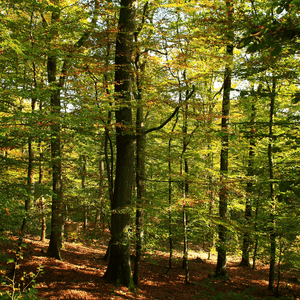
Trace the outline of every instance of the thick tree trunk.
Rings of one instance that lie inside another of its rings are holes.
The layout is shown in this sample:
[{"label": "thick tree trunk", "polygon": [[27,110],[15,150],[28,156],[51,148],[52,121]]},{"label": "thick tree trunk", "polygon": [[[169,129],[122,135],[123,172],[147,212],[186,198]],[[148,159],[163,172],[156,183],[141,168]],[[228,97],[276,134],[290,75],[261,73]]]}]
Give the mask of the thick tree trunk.
[{"label": "thick tree trunk", "polygon": [[52,114],[55,123],[51,127],[51,149],[52,171],[52,205],[51,226],[50,243],[47,252],[47,256],[55,258],[61,260],[60,251],[62,244],[62,230],[63,220],[62,215],[63,203],[62,180],[61,150],[60,129],[59,119],[60,101],[58,91],[53,91],[51,96]]},{"label": "thick tree trunk", "polygon": [[111,209],[112,209],[111,220],[111,247],[108,266],[104,277],[106,280],[115,284],[121,284],[129,287],[133,287],[133,283],[131,271],[129,238],[130,220],[130,210],[132,194],[132,189],[134,173],[134,137],[132,120],[131,99],[131,86],[132,72],[131,67],[132,63],[131,59],[132,55],[135,14],[134,4],[134,0],[121,0],[121,4],[116,44],[115,71],[115,99],[117,107],[116,114],[116,142],[117,150],[115,187]]},{"label": "thick tree trunk", "polygon": [[[60,251],[62,240],[62,178],[61,155],[60,125],[60,111],[61,107],[60,96],[60,88],[57,84],[56,80],[57,72],[57,56],[54,52],[53,54],[49,54],[47,64],[48,81],[51,89],[51,95],[50,99],[52,124],[51,127],[51,152],[52,174],[52,205],[51,226],[50,243],[47,252],[47,256],[61,260]],[[59,12],[53,12],[51,23],[55,27],[59,20]],[[55,39],[58,33],[56,29],[51,29],[51,38]]]}]

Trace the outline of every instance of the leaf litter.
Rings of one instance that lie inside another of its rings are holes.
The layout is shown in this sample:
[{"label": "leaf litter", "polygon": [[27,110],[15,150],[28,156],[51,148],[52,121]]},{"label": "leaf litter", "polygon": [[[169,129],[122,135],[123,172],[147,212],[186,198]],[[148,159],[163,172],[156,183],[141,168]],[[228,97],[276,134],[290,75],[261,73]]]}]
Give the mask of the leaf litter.
[{"label": "leaf litter", "polygon": [[[65,299],[83,299],[90,300],[103,299],[118,300],[122,299],[155,300],[178,299],[182,300],[199,299],[266,299],[274,295],[268,291],[268,265],[260,262],[255,270],[245,267],[239,267],[239,257],[230,256],[227,265],[227,270],[230,280],[217,279],[212,276],[216,265],[216,255],[209,260],[205,259],[203,255],[194,251],[189,261],[190,284],[185,284],[185,270],[181,268],[182,262],[179,255],[174,259],[172,269],[166,274],[168,266],[168,252],[158,252],[151,254],[145,253],[140,264],[140,283],[136,291],[131,291],[127,288],[121,286],[117,287],[104,281],[103,276],[107,267],[107,262],[103,260],[106,250],[105,243],[98,246],[65,242],[64,247],[61,251],[62,262],[45,256],[49,241],[42,242],[35,237],[27,236],[23,241],[27,245],[23,250],[23,259],[19,261],[20,267],[17,273],[16,281],[20,280],[22,274],[31,272],[36,273],[39,266],[43,266],[43,272],[36,277],[36,287],[38,291],[38,296],[42,299],[54,300]],[[284,271],[280,285],[280,295],[294,299],[300,299],[300,283],[292,272]],[[0,249],[0,253],[6,252],[11,258],[12,252],[8,244],[6,249]]]}]

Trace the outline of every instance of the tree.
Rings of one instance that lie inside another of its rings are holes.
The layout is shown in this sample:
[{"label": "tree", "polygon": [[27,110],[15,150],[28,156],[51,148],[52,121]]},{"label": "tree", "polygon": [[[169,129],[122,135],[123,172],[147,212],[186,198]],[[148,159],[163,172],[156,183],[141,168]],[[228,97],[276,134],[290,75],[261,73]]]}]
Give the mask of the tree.
[{"label": "tree", "polygon": [[[245,266],[249,267],[250,265],[249,257],[251,242],[251,233],[250,233],[252,222],[252,209],[254,189],[253,184],[253,177],[255,173],[254,168],[254,162],[256,141],[254,136],[255,132],[256,108],[253,98],[251,97],[250,105],[251,107],[250,119],[249,140],[249,152],[248,157],[247,176],[248,178],[246,190],[245,216],[246,228],[243,236],[242,255],[242,259],[239,266]],[[258,88],[258,92],[261,90],[261,84]]]},{"label": "tree", "polygon": [[[60,72],[58,71],[59,57],[55,48],[51,49],[51,43],[55,44],[59,34],[60,10],[60,5],[59,1],[55,1],[53,4],[50,24],[48,24],[45,18],[43,18],[44,26],[50,27],[49,34],[49,44],[50,48],[47,60],[47,66],[48,80],[51,90],[50,98],[52,122],[51,129],[51,148],[52,178],[53,179],[52,186],[53,191],[52,202],[52,207],[51,230],[50,241],[47,253],[48,257],[53,257],[57,259],[61,259],[60,254],[60,250],[62,241],[63,209],[63,196],[62,177],[61,136],[61,91],[64,86],[65,82],[70,66],[70,61],[71,55],[67,53],[67,57],[63,61]],[[74,45],[74,50],[82,47],[92,31],[86,30]],[[98,15],[99,5],[98,1],[95,0],[94,14],[90,25],[95,26]]]},{"label": "tree", "polygon": [[[136,246],[133,279],[135,285],[138,286],[139,280],[139,266],[142,253],[142,248],[144,240],[144,204],[146,193],[145,178],[146,180],[145,157],[146,140],[145,131],[145,123],[143,96],[143,80],[147,58],[147,52],[145,53],[146,59],[142,62],[141,55],[141,49],[137,49],[135,60],[135,72],[136,90],[135,97],[137,102],[136,117],[136,191],[137,195],[136,196]],[[139,27],[134,33],[135,43],[138,43],[138,36],[145,22],[145,18],[147,14],[148,2],[146,2],[143,9],[142,21]]]},{"label": "tree", "polygon": [[135,27],[135,9],[133,0],[122,0],[121,5],[118,26],[118,32],[116,41],[115,64],[115,96],[116,110],[115,114],[116,120],[116,145],[117,149],[116,166],[116,174],[114,192],[111,207],[111,247],[108,267],[104,276],[105,279],[116,284],[121,284],[133,288],[133,283],[131,271],[129,239],[130,217],[130,209],[132,198],[132,190],[134,171],[134,142],[133,121],[131,103],[132,60],[131,60],[133,49],[133,39]]},{"label": "tree", "polygon": [[230,98],[232,74],[232,69],[231,62],[233,54],[233,45],[231,41],[233,40],[232,32],[233,4],[231,1],[226,1],[226,10],[228,14],[229,29],[229,36],[228,43],[226,47],[226,52],[228,56],[228,62],[225,68],[223,89],[222,112],[221,128],[222,132],[221,141],[222,145],[220,157],[220,171],[221,175],[220,181],[219,204],[219,215],[220,219],[219,230],[219,236],[217,250],[218,248],[218,258],[215,272],[215,276],[220,277],[227,277],[226,264],[226,244],[227,240],[226,235],[227,230],[225,224],[227,220],[228,182],[228,170],[229,140],[229,126],[230,104]]}]

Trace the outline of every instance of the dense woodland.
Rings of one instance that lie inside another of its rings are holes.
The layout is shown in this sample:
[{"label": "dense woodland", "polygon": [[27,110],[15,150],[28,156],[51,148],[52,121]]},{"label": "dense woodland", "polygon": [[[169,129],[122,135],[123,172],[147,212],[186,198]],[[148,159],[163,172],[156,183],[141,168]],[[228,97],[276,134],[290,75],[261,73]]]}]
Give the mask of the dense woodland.
[{"label": "dense woodland", "polygon": [[166,275],[171,273],[179,259],[184,271],[183,281],[190,284],[190,253],[201,252],[207,260],[216,257],[216,264],[209,277],[224,282],[233,280],[226,270],[229,255],[238,258],[240,268],[254,271],[261,262],[268,267],[266,289],[278,296],[280,292],[282,272],[291,271],[297,283],[300,266],[300,155],[299,151],[300,49],[299,0],[204,1],[122,0],[1,0],[0,5],[0,186],[0,242],[6,250],[1,252],[3,294],[17,300],[8,287],[26,297],[16,282],[21,257],[29,237],[39,237],[42,242],[49,242],[43,254],[55,264],[64,259],[63,252],[68,242],[102,246],[103,236],[107,237],[106,250],[107,267],[102,275],[106,282],[136,290],[140,282],[140,272],[145,256],[150,257],[157,251],[165,252]]}]

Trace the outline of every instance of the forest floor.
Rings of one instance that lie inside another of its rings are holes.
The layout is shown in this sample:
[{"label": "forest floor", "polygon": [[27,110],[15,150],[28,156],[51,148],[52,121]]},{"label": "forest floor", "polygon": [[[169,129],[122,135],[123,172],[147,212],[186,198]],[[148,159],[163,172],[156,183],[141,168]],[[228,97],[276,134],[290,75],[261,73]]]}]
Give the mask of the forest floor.
[{"label": "forest floor", "polygon": [[[23,250],[23,257],[20,261],[20,267],[17,271],[16,282],[20,281],[20,276],[23,276],[23,272],[36,274],[39,266],[43,265],[43,272],[36,277],[36,285],[40,299],[85,299],[89,300],[96,299],[134,299],[145,300],[159,299],[163,300],[170,299],[188,300],[193,299],[226,300],[249,299],[275,299],[267,289],[268,285],[268,266],[261,263],[257,264],[256,270],[238,266],[240,259],[236,257],[229,257],[227,266],[227,270],[230,280],[218,280],[210,276],[215,271],[216,259],[214,255],[209,261],[198,252],[192,251],[189,263],[190,277],[190,284],[185,285],[185,272],[181,267],[181,261],[180,257],[174,259],[173,266],[170,272],[166,275],[168,264],[168,253],[158,251],[144,256],[141,262],[140,271],[140,281],[139,288],[135,291],[130,291],[124,287],[117,287],[104,281],[103,277],[108,263],[103,260],[106,249],[106,244],[90,245],[85,245],[77,243],[66,243],[62,252],[62,261],[44,257],[49,241],[42,242],[33,237],[26,237],[23,242],[27,245]],[[280,284],[281,299],[300,299],[300,284],[295,275],[285,271]],[[1,248],[0,253],[6,252],[13,256],[12,249],[5,249]]]}]

